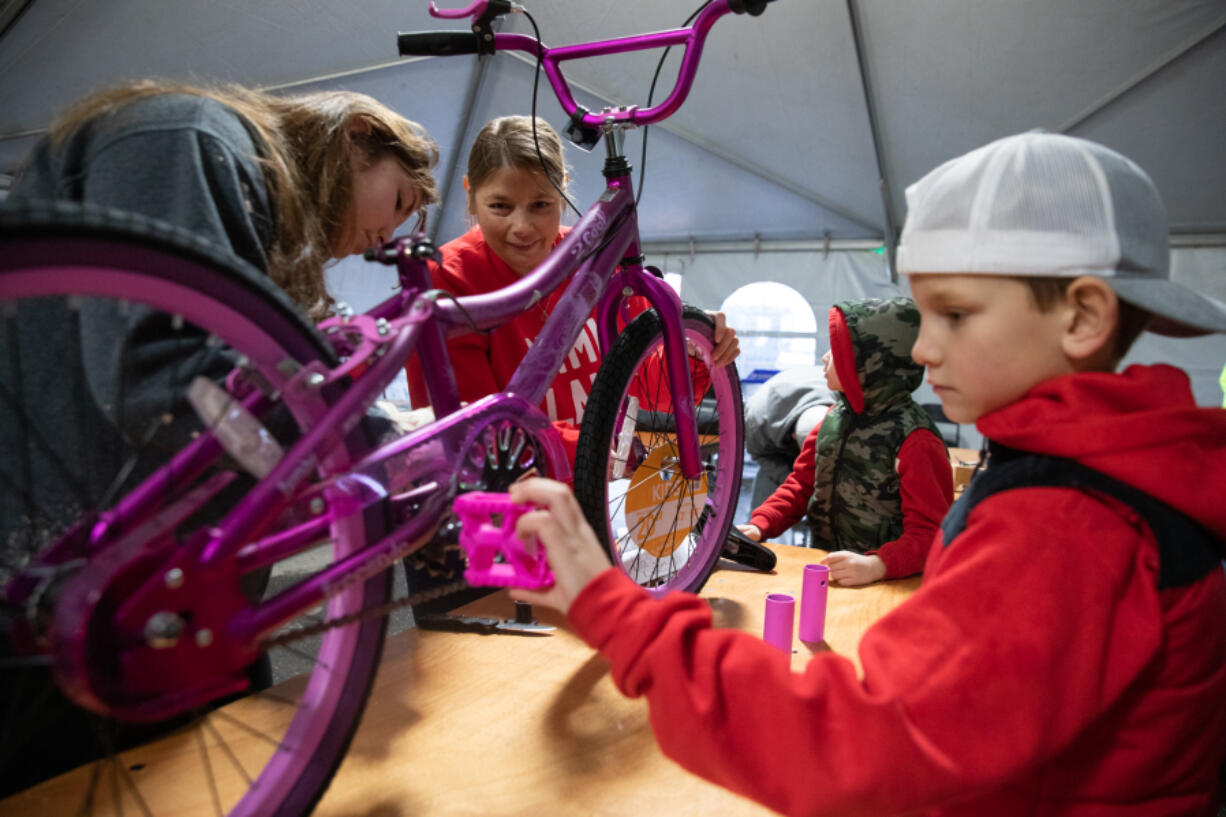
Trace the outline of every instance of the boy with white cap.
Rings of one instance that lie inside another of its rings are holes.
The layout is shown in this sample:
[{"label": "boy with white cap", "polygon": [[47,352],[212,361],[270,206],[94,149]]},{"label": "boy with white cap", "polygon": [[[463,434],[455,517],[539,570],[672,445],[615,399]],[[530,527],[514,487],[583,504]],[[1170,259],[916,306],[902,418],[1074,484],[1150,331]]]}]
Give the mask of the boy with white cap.
[{"label": "boy with white cap", "polygon": [[711,613],[699,598],[677,594],[656,602],[609,568],[565,487],[541,481],[514,486],[513,497],[549,507],[521,519],[519,532],[545,541],[557,583],[549,592],[518,595],[565,610],[575,631],[610,659],[613,679],[627,695],[647,695],[657,737],[666,755],[707,778],[788,814],[1097,815],[1214,815],[1226,742],[1226,586],[1220,563],[1226,540],[1226,410],[1195,406],[1186,375],[1167,365],[1114,368],[1141,328],[1176,335],[1226,331],[1226,307],[1169,281],[1166,219],[1158,193],[1140,167],[1100,145],[1065,136],[1030,132],[1000,140],[939,167],[907,190],[909,213],[897,256],[923,317],[913,356],[924,365],[950,419],[975,423],[990,442],[990,460],[946,518],[927,560],[923,587],[864,634],[859,648],[863,677],[842,656],[820,651],[795,675],[750,633],[711,629]]}]

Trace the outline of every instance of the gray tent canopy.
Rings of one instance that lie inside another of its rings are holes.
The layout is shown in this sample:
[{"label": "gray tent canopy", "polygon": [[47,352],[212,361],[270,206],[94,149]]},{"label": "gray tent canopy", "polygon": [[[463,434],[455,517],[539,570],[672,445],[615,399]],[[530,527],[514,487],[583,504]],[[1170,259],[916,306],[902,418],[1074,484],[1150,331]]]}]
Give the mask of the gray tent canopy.
[{"label": "gray tent canopy", "polygon": [[[729,16],[713,28],[690,99],[668,122],[650,129],[640,225],[651,258],[681,274],[684,298],[715,309],[739,286],[757,280],[783,280],[812,305],[824,350],[824,309],[840,297],[906,288],[891,277],[888,260],[905,215],[904,188],[938,163],[1001,136],[1038,127],[1100,141],[1133,158],[1151,174],[1168,204],[1176,277],[1226,301],[1226,0],[983,0],[974,4],[952,0],[777,0],[761,17]],[[439,142],[444,199],[429,219],[440,241],[467,228],[462,178],[465,153],[477,129],[492,116],[530,111],[533,65],[524,55],[401,59],[396,56],[396,31],[462,28],[462,23],[430,18],[425,0],[247,0],[241,3],[166,3],[159,0],[0,0],[0,107],[0,190],[58,109],[98,87],[138,77],[234,81],[288,92],[340,86],[371,94],[424,125]],[[698,0],[526,0],[547,44],[555,45],[677,27],[699,4]],[[583,105],[644,104],[659,52],[642,52],[563,66]],[[1226,356],[1221,338],[1170,347],[1143,343],[1142,356],[1171,354],[1193,373],[1202,402],[1220,402],[1215,378]],[[361,304],[389,284],[356,262],[342,262],[331,276]],[[600,191],[600,159],[571,148],[572,192],[582,207]],[[565,120],[547,87],[542,87],[537,112],[560,128]],[[673,53],[662,74],[656,100],[667,91],[679,61]],[[500,30],[532,33],[523,15],[510,15]],[[636,172],[642,134],[627,139]]]}]

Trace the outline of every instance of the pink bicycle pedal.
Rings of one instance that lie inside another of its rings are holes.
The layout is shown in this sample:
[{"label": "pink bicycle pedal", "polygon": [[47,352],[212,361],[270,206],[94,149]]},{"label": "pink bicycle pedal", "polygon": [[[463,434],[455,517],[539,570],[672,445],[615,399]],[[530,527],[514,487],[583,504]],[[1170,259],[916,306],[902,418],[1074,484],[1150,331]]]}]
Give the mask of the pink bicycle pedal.
[{"label": "pink bicycle pedal", "polygon": [[466,554],[468,565],[464,575],[469,584],[476,586],[494,586],[539,589],[552,586],[554,579],[546,558],[544,544],[537,542],[535,555],[530,555],[515,533],[516,522],[523,514],[536,508],[532,503],[514,503],[506,493],[472,492],[456,496],[453,508],[461,522],[459,542]]}]

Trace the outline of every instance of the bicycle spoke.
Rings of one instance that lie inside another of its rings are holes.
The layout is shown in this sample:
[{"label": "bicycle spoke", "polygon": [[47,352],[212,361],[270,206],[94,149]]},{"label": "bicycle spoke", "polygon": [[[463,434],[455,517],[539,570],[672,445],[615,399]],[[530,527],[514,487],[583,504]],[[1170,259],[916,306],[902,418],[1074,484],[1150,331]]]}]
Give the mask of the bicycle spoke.
[{"label": "bicycle spoke", "polygon": [[[684,307],[683,318],[690,381],[701,396],[691,396],[699,447],[697,485],[680,473],[680,453],[675,409],[668,371],[662,320],[653,312],[644,313],[622,332],[607,356],[589,399],[591,423],[586,413],[580,442],[585,467],[576,466],[576,492],[587,516],[614,560],[631,578],[657,595],[674,588],[698,590],[718,558],[723,538],[735,509],[735,495],[740,482],[732,477],[741,452],[739,387],[733,367],[710,368],[714,323],[699,309]],[[603,458],[632,398],[642,414],[635,430],[643,449],[627,483],[591,478],[588,474],[605,473],[590,460]]]},{"label": "bicycle spoke", "polygon": [[217,788],[217,784],[208,750],[204,738],[203,729],[198,728],[193,730],[197,747],[204,767],[207,783],[215,814],[219,817],[224,817],[221,804],[221,798]]},{"label": "bicycle spoke", "polygon": [[[14,482],[6,472],[0,469],[0,483],[6,491],[21,497],[26,501],[33,502],[37,517],[27,517],[26,522],[30,528],[44,524],[46,530],[55,531],[61,524],[44,509],[34,503],[30,492]],[[2,543],[0,554],[8,555],[8,551],[17,551],[16,555],[21,561],[15,562],[6,558],[0,562],[0,570],[13,571],[20,569],[24,563],[44,542],[28,541],[29,537],[24,535]],[[8,574],[0,575],[0,580],[7,581]]]},{"label": "bicycle spoke", "polygon": [[202,726],[207,727],[227,757],[234,768],[243,778],[246,783],[250,785],[254,782],[253,778],[250,776],[221,733],[212,723],[211,715],[202,719]]},{"label": "bicycle spoke", "polygon": [[[279,647],[284,650],[305,660],[311,664],[327,669],[329,668],[326,662],[320,660],[315,656],[286,644],[279,645]],[[307,621],[319,622],[322,618],[307,619]]]},{"label": "bicycle spoke", "polygon": [[[121,380],[120,413],[117,425],[124,440],[131,450],[129,456],[117,473],[99,501],[98,507],[109,507],[136,467],[147,457],[155,461],[160,459],[155,451],[150,458],[150,448],[158,433],[166,425],[164,417],[173,415],[175,397],[167,397],[171,401],[161,412],[151,411],[155,416],[149,423],[142,435],[134,437],[128,432],[123,417],[123,384],[127,378]],[[186,393],[185,384],[190,378],[187,373],[189,362],[194,362],[196,352],[186,356],[180,356],[171,372],[168,395],[180,395]],[[208,351],[207,357],[200,361],[198,367],[193,365],[191,370],[212,371],[214,364],[224,352],[224,344],[214,336],[208,336],[203,345]],[[139,368],[140,364],[131,362],[126,356],[132,344],[125,344],[125,361],[121,368],[125,373]],[[213,432],[215,426],[205,429]]]},{"label": "bicycle spoke", "polygon": [[[73,492],[77,494],[79,500],[85,508],[91,505],[87,491],[45,437],[34,428],[29,415],[21,406],[25,403],[15,398],[11,390],[0,381],[0,400],[15,413],[18,427],[21,433],[18,459],[22,485],[33,485],[32,466],[30,460],[32,442],[41,455],[48,458],[46,463],[52,466]],[[44,508],[27,508],[29,518],[35,518],[35,510],[41,512],[44,517],[50,516]],[[30,493],[22,489],[20,493],[26,501],[37,505],[36,501]],[[22,388],[19,382],[18,389]]]},{"label": "bicycle spoke", "polygon": [[[14,308],[12,316],[8,314],[9,310],[6,307],[6,333],[9,350],[9,360],[10,374],[14,387],[19,395],[24,394],[24,378],[20,358],[20,345]],[[33,485],[32,468],[29,453],[29,418],[25,411],[18,411],[16,419],[18,430],[18,459],[22,485]],[[18,402],[10,399],[7,388],[3,388],[0,395],[6,397],[6,401],[15,406]],[[34,518],[33,508],[27,506],[27,517]]]},{"label": "bicycle spoke", "polygon": [[83,802],[77,812],[78,817],[82,817],[85,815],[92,815],[94,812],[93,805],[95,796],[101,785],[101,777],[104,765],[99,762],[95,762],[90,765],[90,779],[85,793]]},{"label": "bicycle spoke", "polygon": [[125,789],[131,794],[144,817],[153,817],[151,810],[120,759],[112,734],[107,734],[107,727],[113,728],[113,724],[99,717],[90,715],[89,721],[102,752],[96,764],[105,764],[111,769],[112,789],[116,814],[122,815],[124,811],[122,804],[122,796]]},{"label": "bicycle spoke", "polygon": [[[87,432],[89,425],[86,419],[87,395],[87,375],[81,355],[70,355],[70,362],[72,369],[72,395],[76,435],[76,456],[77,462],[76,473],[84,479],[88,472],[88,461],[87,454],[93,441]],[[70,297],[64,300],[70,317],[68,321],[71,348],[82,349],[81,317],[80,312],[81,302],[79,298]],[[96,507],[89,498],[85,497],[85,508]]]},{"label": "bicycle spoke", "polygon": [[[276,748],[283,748],[282,742],[252,727],[245,722],[233,717],[221,710],[216,710],[211,714],[220,719],[225,720],[232,725],[244,731],[250,735],[267,743]],[[292,702],[262,692],[260,698],[284,702],[292,706],[298,706],[300,702],[296,701]]]}]

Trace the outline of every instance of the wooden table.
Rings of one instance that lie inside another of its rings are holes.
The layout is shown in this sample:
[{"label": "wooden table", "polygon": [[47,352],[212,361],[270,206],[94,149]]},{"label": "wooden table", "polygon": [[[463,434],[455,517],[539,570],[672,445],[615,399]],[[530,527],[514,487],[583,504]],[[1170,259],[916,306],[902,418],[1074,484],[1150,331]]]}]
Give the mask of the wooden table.
[{"label": "wooden table", "polygon": [[[537,817],[541,815],[768,815],[765,809],[687,773],[660,754],[651,732],[646,702],[623,698],[610,680],[607,663],[570,632],[556,613],[538,608],[538,619],[559,626],[551,635],[532,636],[408,630],[390,638],[366,713],[348,754],[315,813],[318,817]],[[723,561],[704,587],[720,626],[740,628],[761,636],[765,595],[779,591],[799,597],[802,565],[820,560],[824,552],[779,545],[776,573],[763,575]],[[918,577],[857,588],[829,588],[825,645],[794,644],[792,667],[800,670],[812,649],[832,649],[852,658],[863,631],[914,591],[920,581]],[[0,815],[63,814],[64,801],[50,790],[39,796],[20,795],[0,804]],[[504,590],[469,604],[456,613],[509,618],[514,606]],[[165,784],[179,815],[213,815],[207,799],[178,791],[172,773]]]},{"label": "wooden table", "polygon": [[[316,812],[319,817],[352,817],[356,815],[625,815],[766,815],[772,812],[687,773],[660,754],[650,730],[646,701],[624,699],[609,678],[607,663],[569,631],[560,617],[542,608],[537,618],[560,627],[553,635],[538,637],[410,631],[391,639],[370,705],[348,756]],[[762,634],[765,595],[776,591],[799,596],[802,565],[820,560],[824,552],[778,545],[779,563],[773,575],[728,568],[715,571],[701,594],[711,599],[718,624]],[[852,658],[863,630],[911,594],[920,582],[917,577],[859,588],[830,587],[825,633],[829,647]],[[463,614],[511,617],[513,605],[505,593],[498,593],[461,608]],[[796,640],[791,666],[802,668],[811,648]]]},{"label": "wooden table", "polygon": [[954,494],[956,499],[965,488],[979,463],[981,453],[978,449],[956,448],[950,448],[949,453],[953,476]]}]

